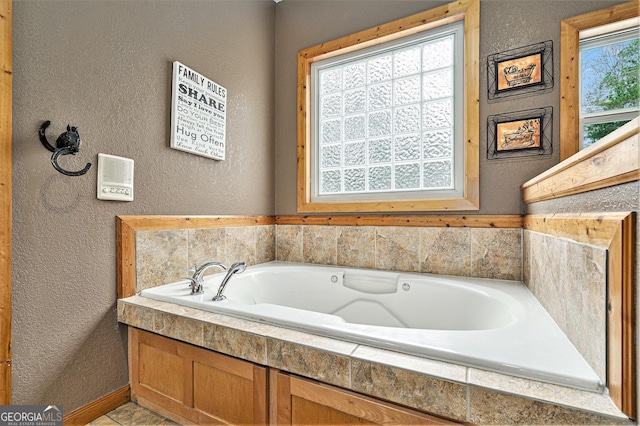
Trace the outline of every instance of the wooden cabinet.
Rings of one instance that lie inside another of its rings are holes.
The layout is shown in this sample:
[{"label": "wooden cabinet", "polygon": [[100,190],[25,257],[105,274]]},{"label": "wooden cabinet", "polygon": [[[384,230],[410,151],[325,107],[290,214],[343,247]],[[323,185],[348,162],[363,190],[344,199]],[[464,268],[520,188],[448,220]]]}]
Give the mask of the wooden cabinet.
[{"label": "wooden cabinet", "polygon": [[[277,398],[275,411],[276,425],[449,425],[458,424],[450,421],[395,405],[331,386],[278,372],[271,375],[272,380],[271,387],[275,383]],[[274,394],[272,389],[272,398]]]},{"label": "wooden cabinet", "polygon": [[137,400],[140,404],[181,423],[255,425],[266,424],[268,416],[267,397],[267,368],[144,331],[129,327],[130,376],[132,399]]},{"label": "wooden cabinet", "polygon": [[457,424],[450,421],[321,383],[291,375],[138,329],[129,326],[130,377],[132,400],[182,424],[279,425],[444,425]]}]

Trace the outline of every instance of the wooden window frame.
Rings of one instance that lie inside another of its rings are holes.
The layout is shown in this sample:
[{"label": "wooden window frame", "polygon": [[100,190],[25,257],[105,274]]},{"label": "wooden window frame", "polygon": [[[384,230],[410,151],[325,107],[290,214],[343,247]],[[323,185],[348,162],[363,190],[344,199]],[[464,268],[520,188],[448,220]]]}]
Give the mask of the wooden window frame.
[{"label": "wooden window frame", "polygon": [[579,94],[580,80],[579,76],[580,68],[579,43],[586,31],[604,25],[632,18],[639,17],[640,1],[635,0],[630,2],[566,19],[561,21],[560,66],[561,77],[560,82],[560,118],[562,124],[560,128],[560,161],[563,161],[579,151],[580,92]]},{"label": "wooden window frame", "polygon": [[11,323],[12,319],[12,0],[0,0],[0,65],[0,139],[0,267],[0,344],[2,348],[0,352],[0,404],[7,405],[11,403],[12,377],[11,373],[12,357],[11,343],[12,335]]},{"label": "wooden window frame", "polygon": [[[448,4],[303,50],[298,53],[298,93],[297,204],[298,212],[367,212],[442,211],[479,210],[479,28],[479,0],[463,0]],[[402,200],[330,202],[311,202],[311,195],[311,92],[310,85],[311,63],[377,45],[455,22],[464,20],[464,74],[465,82],[464,105],[464,188],[462,197],[452,198],[438,198],[411,200]]]}]

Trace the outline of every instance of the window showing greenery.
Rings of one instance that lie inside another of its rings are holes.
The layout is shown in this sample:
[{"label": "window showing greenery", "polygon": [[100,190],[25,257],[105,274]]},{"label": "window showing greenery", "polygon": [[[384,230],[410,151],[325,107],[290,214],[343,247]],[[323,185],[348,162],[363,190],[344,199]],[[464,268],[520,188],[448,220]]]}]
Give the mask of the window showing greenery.
[{"label": "window showing greenery", "polygon": [[638,116],[640,109],[640,88],[638,80],[639,68],[640,41],[638,37],[638,27],[585,39],[580,42],[581,77],[580,104],[581,149],[587,147],[623,125],[632,119]]},{"label": "window showing greenery", "polygon": [[479,64],[479,0],[462,0],[300,51],[298,57],[298,212],[356,212],[474,210],[479,209],[479,140],[479,84],[477,71]]}]

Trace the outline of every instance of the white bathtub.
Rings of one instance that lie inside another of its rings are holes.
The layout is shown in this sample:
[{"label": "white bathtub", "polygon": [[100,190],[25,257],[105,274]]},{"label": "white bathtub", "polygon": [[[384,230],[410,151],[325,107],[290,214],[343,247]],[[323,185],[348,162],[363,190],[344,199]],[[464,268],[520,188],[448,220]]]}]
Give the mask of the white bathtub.
[{"label": "white bathtub", "polygon": [[226,301],[216,302],[211,301],[224,274],[210,275],[205,280],[205,295],[191,296],[189,285],[184,281],[144,290],[140,295],[150,298],[299,330],[438,360],[599,392],[604,388],[601,381],[524,284],[520,282],[434,275],[390,272],[330,266],[280,262],[269,263],[248,267],[244,273],[232,277],[225,291]]}]

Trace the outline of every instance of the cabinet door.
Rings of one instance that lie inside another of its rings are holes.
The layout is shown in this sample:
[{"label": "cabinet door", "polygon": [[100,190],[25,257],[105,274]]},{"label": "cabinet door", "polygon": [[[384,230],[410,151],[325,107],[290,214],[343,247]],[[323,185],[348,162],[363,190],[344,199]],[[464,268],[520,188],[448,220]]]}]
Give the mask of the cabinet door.
[{"label": "cabinet door", "polygon": [[140,404],[161,414],[182,421],[197,422],[198,414],[189,408],[193,406],[192,378],[192,364],[188,352],[188,347],[180,342],[130,327],[129,328],[129,370],[132,399]]},{"label": "cabinet door", "polygon": [[371,398],[348,391],[327,385],[296,377],[278,373],[276,377],[277,394],[276,425],[300,425],[305,424],[326,425],[443,425],[456,423]]},{"label": "cabinet door", "polygon": [[140,404],[181,423],[244,425],[255,425],[266,424],[268,419],[266,368],[244,361],[158,335],[129,327],[130,376],[132,399]]},{"label": "cabinet door", "polygon": [[200,412],[200,424],[211,424],[217,421],[222,421],[227,424],[242,425],[258,425],[267,423],[267,390],[266,369],[251,363],[208,351],[201,351],[194,357],[193,372],[194,409]]}]

